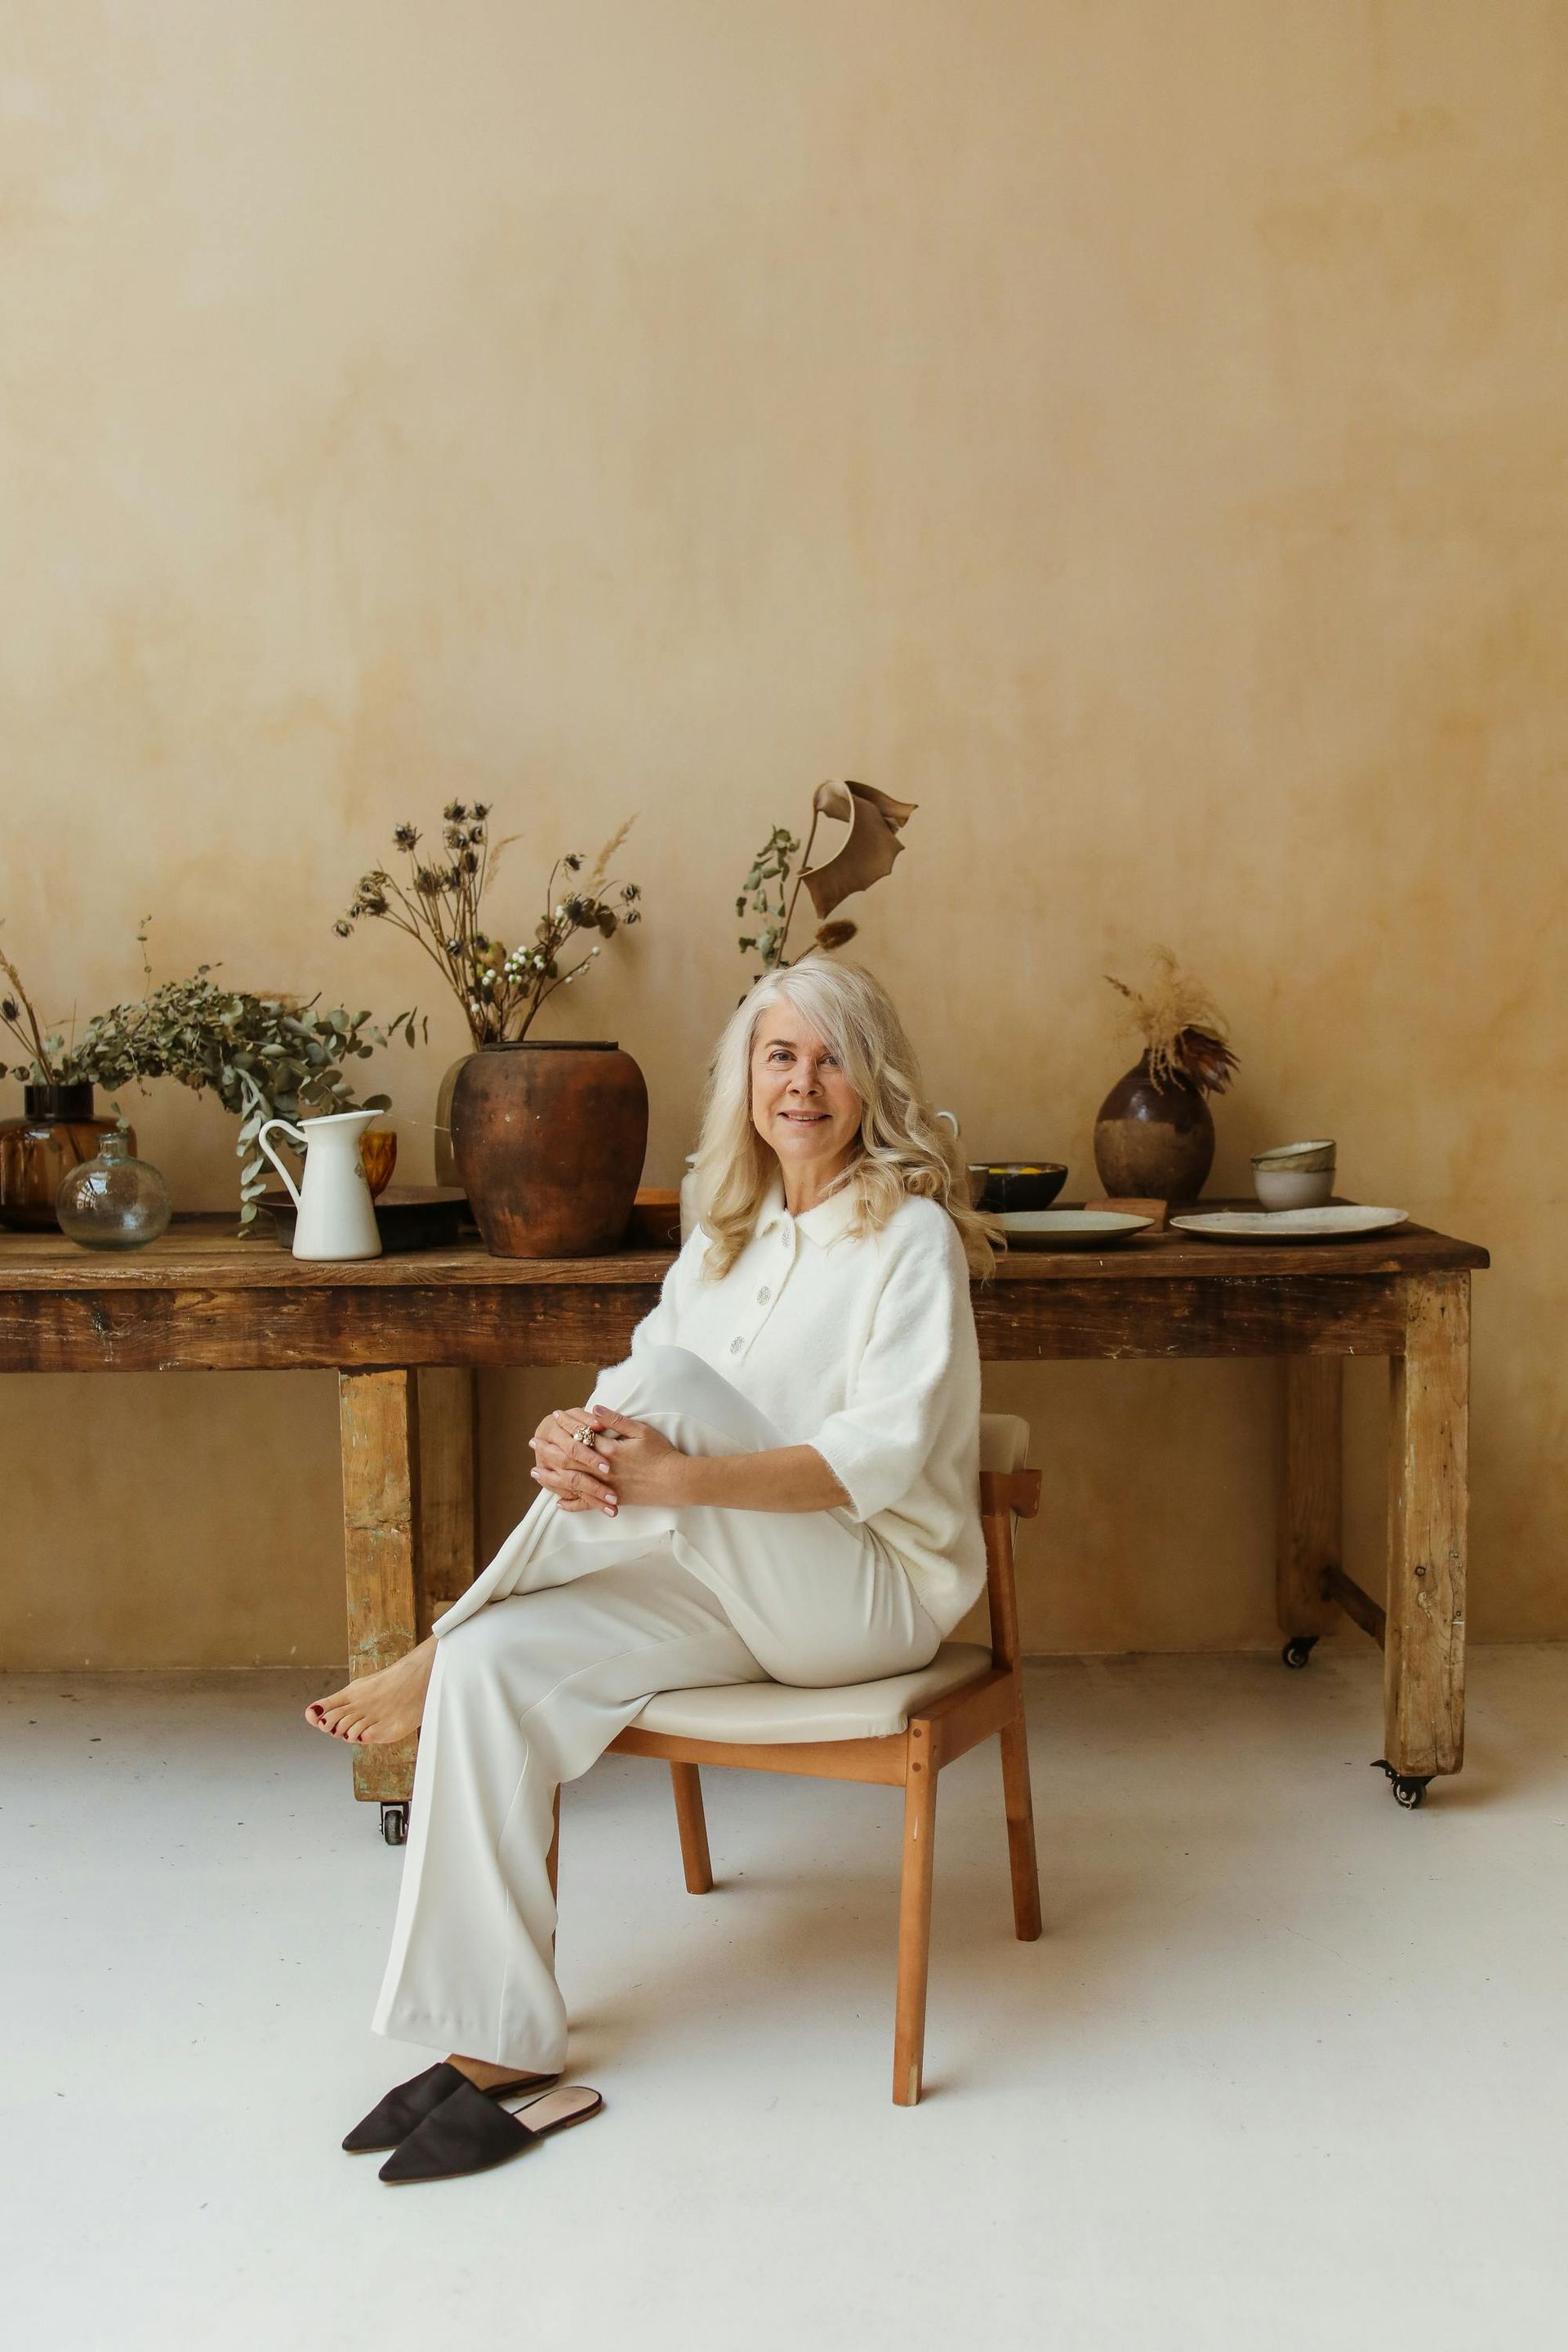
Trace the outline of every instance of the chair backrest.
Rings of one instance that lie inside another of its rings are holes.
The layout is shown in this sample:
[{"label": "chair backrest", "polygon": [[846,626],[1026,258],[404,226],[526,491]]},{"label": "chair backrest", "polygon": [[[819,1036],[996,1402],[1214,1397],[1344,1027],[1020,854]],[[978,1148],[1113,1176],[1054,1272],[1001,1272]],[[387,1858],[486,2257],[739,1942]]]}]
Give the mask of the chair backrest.
[{"label": "chair backrest", "polygon": [[983,1413],[980,1418],[980,1507],[987,1564],[987,1601],[994,1663],[998,1668],[1016,1666],[1020,1652],[1014,1550],[1015,1519],[1033,1517],[1039,1507],[1040,1473],[1024,1467],[1029,1437],[1028,1424],[1018,1416]]}]

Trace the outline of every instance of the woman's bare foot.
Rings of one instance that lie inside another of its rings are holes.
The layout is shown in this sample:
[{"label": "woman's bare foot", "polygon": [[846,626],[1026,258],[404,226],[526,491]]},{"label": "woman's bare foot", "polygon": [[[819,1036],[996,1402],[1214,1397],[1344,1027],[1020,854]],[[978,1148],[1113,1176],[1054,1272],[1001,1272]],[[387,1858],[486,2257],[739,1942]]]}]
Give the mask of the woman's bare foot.
[{"label": "woman's bare foot", "polygon": [[446,2062],[463,2074],[480,2090],[488,2090],[501,2084],[515,2084],[521,2089],[535,2084],[545,2084],[560,2079],[556,2074],[535,2074],[451,2053]]},{"label": "woman's bare foot", "polygon": [[306,1708],[306,1719],[315,1728],[354,1744],[393,1744],[411,1737],[420,1726],[436,1650],[436,1637],[430,1636],[389,1668],[357,1679]]}]

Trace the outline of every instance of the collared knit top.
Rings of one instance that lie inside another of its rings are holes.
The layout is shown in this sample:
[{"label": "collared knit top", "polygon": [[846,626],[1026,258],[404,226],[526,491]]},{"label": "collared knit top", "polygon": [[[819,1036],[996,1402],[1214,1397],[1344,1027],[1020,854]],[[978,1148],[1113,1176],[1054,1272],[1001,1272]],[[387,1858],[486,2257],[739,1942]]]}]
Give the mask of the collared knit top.
[{"label": "collared knit top", "polygon": [[710,1236],[698,1225],[665,1277],[659,1302],[633,1334],[632,1352],[657,1344],[681,1346],[702,1357],[773,1421],[785,1444],[808,1444],[821,1454],[851,1499],[836,1516],[866,1525],[905,1566],[920,1601],[944,1636],[976,1598],[984,1580],[984,1550],[978,1513],[979,1357],[963,1246],[951,1217],[931,1198],[908,1196],[881,1231],[860,1241],[850,1237],[851,1204],[842,1192],[796,1217],[785,1206],[782,1180],[776,1180],[749,1241],[726,1276],[715,1282],[701,1270]]}]

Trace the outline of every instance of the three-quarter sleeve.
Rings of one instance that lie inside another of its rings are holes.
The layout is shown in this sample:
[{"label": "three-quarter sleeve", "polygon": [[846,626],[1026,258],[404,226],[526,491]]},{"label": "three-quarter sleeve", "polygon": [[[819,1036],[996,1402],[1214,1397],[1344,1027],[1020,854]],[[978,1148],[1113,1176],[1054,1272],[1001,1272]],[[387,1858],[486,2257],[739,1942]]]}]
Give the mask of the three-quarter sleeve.
[{"label": "three-quarter sleeve", "polygon": [[966,1263],[952,1221],[932,1204],[931,1216],[910,1220],[890,1250],[843,1407],[827,1417],[806,1441],[820,1454],[850,1498],[850,1516],[862,1522],[891,1508],[910,1494],[953,1425],[978,1420],[979,1369]]}]

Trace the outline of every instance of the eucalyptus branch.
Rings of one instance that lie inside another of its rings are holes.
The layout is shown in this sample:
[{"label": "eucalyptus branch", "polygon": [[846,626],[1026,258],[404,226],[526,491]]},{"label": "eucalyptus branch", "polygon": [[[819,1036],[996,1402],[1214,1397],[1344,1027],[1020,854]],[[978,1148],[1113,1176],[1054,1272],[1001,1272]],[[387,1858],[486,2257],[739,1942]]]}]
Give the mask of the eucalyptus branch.
[{"label": "eucalyptus branch", "polygon": [[[739,943],[742,952],[754,950],[761,955],[765,969],[778,965],[787,919],[784,893],[792,868],[792,861],[800,850],[800,842],[784,826],[775,826],[756,856],[735,903],[737,916],[743,917],[748,913],[772,919],[759,934],[741,936]],[[770,882],[777,882],[778,891],[776,905],[769,892]]]},{"label": "eucalyptus branch", "polygon": [[[303,1109],[329,1112],[354,1108],[355,1091],[343,1066],[401,1036],[411,1046],[416,1041],[416,1013],[401,1013],[384,1028],[374,1026],[369,1012],[319,1011],[319,998],[264,997],[222,987],[205,965],[188,978],[149,987],[141,1002],[113,1006],[89,1022],[75,1052],[83,1076],[109,1087],[168,1076],[195,1091],[211,1091],[239,1120],[241,1232],[250,1229],[266,1178],[256,1139],[266,1118],[296,1118]],[[385,1108],[386,1095],[367,1097],[363,1108]]]},{"label": "eucalyptus branch", "polygon": [[811,854],[820,817],[814,806],[812,823],[788,904],[777,945],[775,961],[781,964],[784,961],[784,951],[796,901],[810,866]]}]

